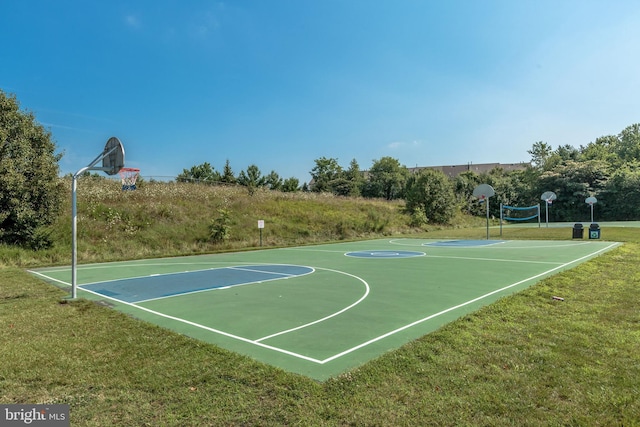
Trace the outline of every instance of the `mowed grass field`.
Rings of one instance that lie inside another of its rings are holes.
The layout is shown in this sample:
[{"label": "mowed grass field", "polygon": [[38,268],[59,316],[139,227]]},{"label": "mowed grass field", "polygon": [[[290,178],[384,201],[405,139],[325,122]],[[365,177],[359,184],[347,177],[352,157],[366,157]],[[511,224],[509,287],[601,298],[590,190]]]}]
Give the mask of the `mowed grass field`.
[{"label": "mowed grass field", "polygon": [[[533,426],[562,425],[615,426],[640,425],[640,269],[640,228],[602,227],[602,239],[625,243],[579,266],[548,278],[524,290],[501,299],[341,375],[322,382],[285,371],[207,343],[155,326],[87,300],[68,301],[66,292],[25,272],[26,267],[69,263],[54,250],[44,254],[28,254],[5,247],[0,277],[0,403],[68,403],[71,408],[71,426],[141,426],[296,425],[319,426],[350,425],[514,425]],[[571,228],[505,228],[503,239],[535,239],[570,240]],[[484,239],[484,227],[432,230],[422,234],[413,232],[410,237]],[[121,246],[100,259],[99,245],[81,248],[81,262],[133,258]],[[163,252],[148,236],[143,255]],[[369,206],[365,218],[386,218]],[[560,295],[565,301],[550,300],[547,295]],[[176,246],[169,247],[166,255],[175,255]],[[381,225],[380,235],[392,232]],[[82,231],[84,241],[95,238]],[[132,248],[142,243],[129,238]],[[168,223],[177,218],[165,213]]]}]

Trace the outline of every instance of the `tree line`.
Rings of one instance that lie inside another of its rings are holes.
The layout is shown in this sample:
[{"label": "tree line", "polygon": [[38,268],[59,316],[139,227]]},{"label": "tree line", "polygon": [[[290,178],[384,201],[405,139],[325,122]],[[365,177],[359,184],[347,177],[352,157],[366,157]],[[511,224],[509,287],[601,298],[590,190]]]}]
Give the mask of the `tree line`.
[{"label": "tree line", "polygon": [[272,170],[268,175],[263,175],[258,166],[254,164],[249,165],[246,170],[243,170],[236,176],[231,168],[229,160],[227,160],[222,172],[219,172],[208,162],[193,166],[189,169],[184,169],[176,178],[176,182],[183,182],[213,184],[239,185],[247,187],[251,193],[256,189],[263,187],[272,190],[287,192],[292,192],[300,190],[299,185],[299,180],[294,177],[284,179],[276,172]]},{"label": "tree line", "polygon": [[315,165],[310,172],[312,180],[299,188],[297,179],[282,180],[275,171],[263,177],[255,164],[234,178],[228,160],[222,173],[218,173],[207,163],[186,170],[178,177],[178,181],[218,182],[245,185],[251,188],[264,187],[275,190],[327,192],[339,196],[393,199],[404,199],[408,210],[417,225],[428,222],[447,223],[459,212],[484,216],[485,212],[471,193],[478,184],[490,184],[497,194],[491,199],[490,216],[500,217],[500,204],[522,207],[542,204],[541,195],[549,190],[557,194],[557,198],[549,208],[549,221],[587,221],[590,217],[590,207],[584,202],[589,196],[598,199],[594,209],[600,221],[640,220],[640,124],[632,124],[618,134],[603,136],[578,148],[567,144],[555,148],[543,141],[535,142],[527,153],[531,156],[529,164],[522,170],[508,171],[498,168],[482,173],[467,171],[455,177],[449,177],[439,170],[427,168],[409,169],[393,157],[383,157],[373,161],[369,170],[363,170],[355,158],[344,168],[336,158],[321,157],[313,161]]},{"label": "tree line", "polygon": [[[640,124],[632,124],[618,134],[600,137],[584,146],[561,145],[555,149],[543,141],[535,142],[530,149],[531,163],[523,170],[507,172],[499,168],[479,174],[469,170],[451,179],[439,170],[426,168],[410,170],[390,156],[374,160],[370,168],[364,172],[354,158],[345,169],[336,158],[319,157],[310,173],[313,180],[300,186],[297,178],[282,179],[275,170],[264,176],[255,164],[235,175],[228,160],[220,173],[207,162],[183,171],[176,179],[180,182],[198,182],[247,186],[250,194],[260,187],[275,191],[304,191],[327,192],[340,196],[405,200],[405,206],[416,226],[428,223],[448,224],[458,212],[482,216],[485,212],[471,193],[478,184],[491,184],[496,193],[490,205],[490,214],[498,218],[501,204],[520,207],[538,204],[543,193],[551,190],[558,195],[550,211],[550,221],[587,221],[591,215],[585,199],[592,196],[598,199],[595,209],[598,221],[640,220]],[[60,211],[65,190],[59,177],[59,162],[62,156],[56,153],[51,133],[38,123],[32,113],[20,110],[16,97],[0,92],[0,244],[22,244],[37,249],[51,244],[47,230]]]},{"label": "tree line", "polygon": [[484,209],[472,195],[474,188],[481,184],[490,184],[496,192],[490,203],[490,216],[500,217],[500,204],[523,207],[547,203],[540,198],[544,192],[553,191],[558,197],[549,208],[549,221],[585,221],[590,219],[590,208],[584,201],[589,197],[595,197],[598,201],[593,207],[599,221],[640,220],[640,124],[632,124],[618,134],[599,137],[594,141],[576,148],[570,145],[561,145],[554,149],[549,143],[536,141],[528,152],[532,160],[523,170],[507,171],[499,168],[483,173],[468,171],[451,178],[439,170],[426,168],[409,170],[396,159],[385,157],[375,161],[367,172],[360,172],[356,161],[352,160],[347,170],[340,167],[336,159],[319,158],[311,173],[313,180],[312,191],[328,191],[338,195],[402,199],[417,224],[429,222],[448,223],[458,211],[476,215],[484,215]]}]

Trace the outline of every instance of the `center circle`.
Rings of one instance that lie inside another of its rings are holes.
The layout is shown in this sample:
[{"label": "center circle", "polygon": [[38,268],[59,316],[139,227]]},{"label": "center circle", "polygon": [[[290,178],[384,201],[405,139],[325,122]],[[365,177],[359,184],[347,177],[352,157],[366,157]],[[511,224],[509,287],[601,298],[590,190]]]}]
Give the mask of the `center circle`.
[{"label": "center circle", "polygon": [[424,256],[425,252],[409,251],[385,250],[371,250],[367,251],[360,251],[348,252],[344,255],[351,257],[366,258],[408,258],[413,257]]}]

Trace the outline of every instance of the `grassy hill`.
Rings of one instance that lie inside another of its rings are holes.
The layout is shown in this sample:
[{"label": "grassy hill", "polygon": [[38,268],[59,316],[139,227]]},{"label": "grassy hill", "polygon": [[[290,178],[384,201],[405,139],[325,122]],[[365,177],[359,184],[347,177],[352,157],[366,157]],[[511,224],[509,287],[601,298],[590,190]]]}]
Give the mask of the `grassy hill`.
[{"label": "grassy hill", "polygon": [[[26,267],[70,263],[70,205],[50,231],[57,244],[45,251],[36,252],[0,246],[0,403],[70,403],[72,426],[133,426],[306,425],[310,426],[363,425],[477,425],[508,426],[587,425],[591,426],[640,425],[640,312],[637,307],[640,295],[640,229],[602,228],[603,238],[627,243],[578,267],[547,279],[522,292],[503,299],[340,377],[321,383],[163,329],[84,300],[68,301],[65,292],[45,284],[22,270]],[[264,220],[263,245],[271,247],[406,233],[436,237],[484,238],[483,220],[456,219],[457,227],[430,227],[428,231],[411,228],[399,202],[338,198],[319,194],[247,193],[245,189],[150,182],[133,192],[122,192],[116,182],[88,177],[80,182],[78,197],[79,262],[90,262],[257,248],[259,244],[258,219]],[[569,239],[569,230],[562,228],[505,229],[505,238]],[[228,212],[229,240],[217,243],[210,240],[210,224],[219,219],[221,210]],[[563,304],[553,304],[546,295],[559,292],[567,298]]]},{"label": "grassy hill", "polygon": [[[269,247],[293,245],[422,231],[409,227],[410,218],[403,212],[403,202],[366,199],[351,199],[316,193],[286,193],[257,190],[250,195],[245,187],[155,182],[145,182],[135,191],[122,191],[119,182],[95,176],[79,179],[77,195],[78,223],[78,259],[80,263],[122,259],[129,259],[255,248],[260,246],[259,220],[265,220],[261,244]],[[44,262],[50,264],[68,263],[71,244],[71,197],[69,196],[57,223],[51,227],[51,235],[56,243],[54,248],[34,254],[18,250],[3,249],[1,262],[10,265],[28,266]],[[228,239],[220,242],[211,240],[211,225],[221,218],[223,210],[228,216]],[[67,178],[65,186],[71,190],[71,181]]]}]

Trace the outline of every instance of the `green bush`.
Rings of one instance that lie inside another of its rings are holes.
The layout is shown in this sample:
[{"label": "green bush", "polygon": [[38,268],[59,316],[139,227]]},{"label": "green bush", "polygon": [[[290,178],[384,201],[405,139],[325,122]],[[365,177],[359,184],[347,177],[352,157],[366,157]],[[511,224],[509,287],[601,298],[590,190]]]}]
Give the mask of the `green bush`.
[{"label": "green bush", "polygon": [[228,209],[218,209],[219,216],[212,220],[209,226],[209,233],[211,241],[215,243],[221,243],[228,240],[230,236],[231,229],[230,222],[230,215]]}]

